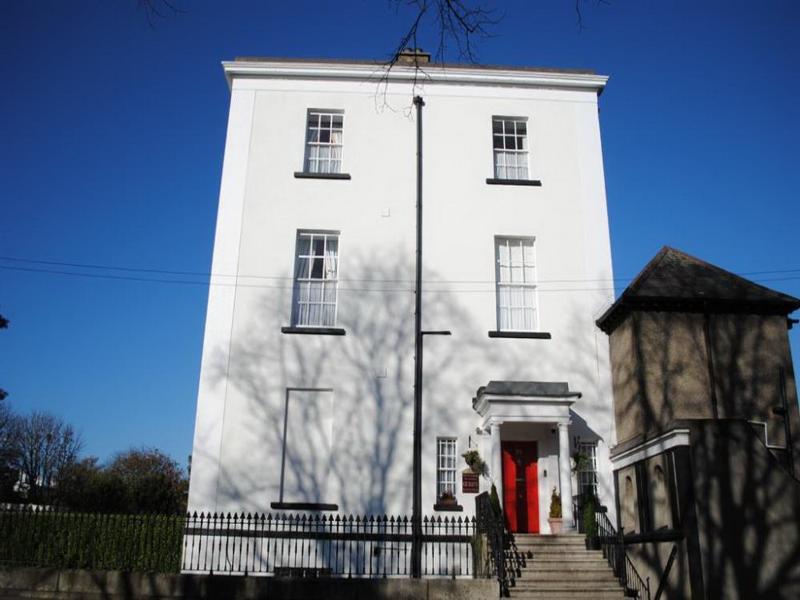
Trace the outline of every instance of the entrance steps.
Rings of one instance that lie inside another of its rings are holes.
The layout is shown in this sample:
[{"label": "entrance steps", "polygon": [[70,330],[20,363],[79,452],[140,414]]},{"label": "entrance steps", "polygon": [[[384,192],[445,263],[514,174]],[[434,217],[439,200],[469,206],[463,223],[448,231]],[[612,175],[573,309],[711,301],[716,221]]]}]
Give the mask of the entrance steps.
[{"label": "entrance steps", "polygon": [[624,590],[600,551],[585,549],[585,536],[578,534],[548,535],[515,534],[507,565],[516,571],[515,585],[510,589],[510,597],[521,600],[624,600]]}]

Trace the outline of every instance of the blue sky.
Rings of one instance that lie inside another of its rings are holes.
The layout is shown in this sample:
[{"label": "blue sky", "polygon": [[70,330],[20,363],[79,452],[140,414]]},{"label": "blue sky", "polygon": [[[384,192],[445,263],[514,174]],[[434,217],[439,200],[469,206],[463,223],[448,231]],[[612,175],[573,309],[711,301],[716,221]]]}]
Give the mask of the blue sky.
[{"label": "blue sky", "polygon": [[[229,96],[219,61],[242,55],[383,59],[391,52],[413,16],[408,8],[392,9],[386,0],[322,2],[193,2],[173,0],[186,11],[149,24],[135,1],[6,2],[0,24],[0,257],[196,272],[209,272]],[[584,30],[578,31],[572,0],[496,0],[505,17],[477,48],[483,63],[592,68],[612,77],[600,105],[615,275],[633,277],[664,243],[672,245],[736,272],[786,271],[757,276],[771,286],[800,297],[800,262],[796,229],[800,147],[800,3],[791,1],[584,2]],[[0,335],[0,385],[12,393],[8,400],[17,411],[46,410],[64,417],[83,433],[86,452],[105,458],[132,445],[157,446],[185,464],[191,445],[207,291],[204,285],[93,278],[15,270],[19,268],[157,278],[162,275],[34,264],[0,259],[0,312],[12,322]],[[437,41],[427,29],[418,44],[432,49]],[[795,347],[800,341],[800,329],[791,333]]]}]

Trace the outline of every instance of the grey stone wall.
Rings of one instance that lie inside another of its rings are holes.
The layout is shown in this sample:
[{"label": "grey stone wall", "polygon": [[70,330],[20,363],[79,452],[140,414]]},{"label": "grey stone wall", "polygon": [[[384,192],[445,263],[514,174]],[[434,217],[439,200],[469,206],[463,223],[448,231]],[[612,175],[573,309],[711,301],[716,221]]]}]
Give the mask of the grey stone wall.
[{"label": "grey stone wall", "polygon": [[497,580],[487,579],[433,579],[413,580],[406,578],[370,579],[280,579],[260,577],[155,574],[20,568],[1,568],[0,573],[0,600],[15,598],[90,600],[190,599],[223,598],[227,600],[248,600],[267,597],[273,600],[356,600],[379,599],[422,600],[478,600],[498,598]]}]

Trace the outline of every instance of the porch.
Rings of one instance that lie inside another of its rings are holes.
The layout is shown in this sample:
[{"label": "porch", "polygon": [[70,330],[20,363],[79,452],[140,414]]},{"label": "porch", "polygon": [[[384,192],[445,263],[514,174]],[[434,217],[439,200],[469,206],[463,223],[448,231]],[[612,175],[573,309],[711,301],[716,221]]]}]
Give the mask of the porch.
[{"label": "porch", "polygon": [[506,517],[506,525],[511,533],[551,533],[548,518],[552,491],[556,488],[562,499],[562,531],[570,531],[575,527],[570,449],[570,408],[581,393],[570,390],[566,382],[491,381],[488,385],[479,388],[473,402],[473,408],[481,418],[479,429],[483,455],[488,457],[489,475],[495,486]]}]

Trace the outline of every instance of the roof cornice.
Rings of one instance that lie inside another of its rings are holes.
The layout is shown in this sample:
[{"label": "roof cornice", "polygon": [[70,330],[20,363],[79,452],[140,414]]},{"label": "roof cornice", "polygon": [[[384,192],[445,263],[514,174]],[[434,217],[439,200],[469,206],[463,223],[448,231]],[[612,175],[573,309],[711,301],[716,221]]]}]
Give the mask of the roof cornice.
[{"label": "roof cornice", "polygon": [[433,64],[420,67],[418,71],[413,67],[395,65],[390,69],[384,65],[351,63],[339,64],[306,62],[300,63],[273,61],[222,61],[223,68],[230,87],[234,78],[257,78],[378,81],[461,84],[525,87],[541,87],[592,90],[600,94],[608,81],[608,76],[593,74],[561,72],[555,72],[473,67],[444,67]]}]

